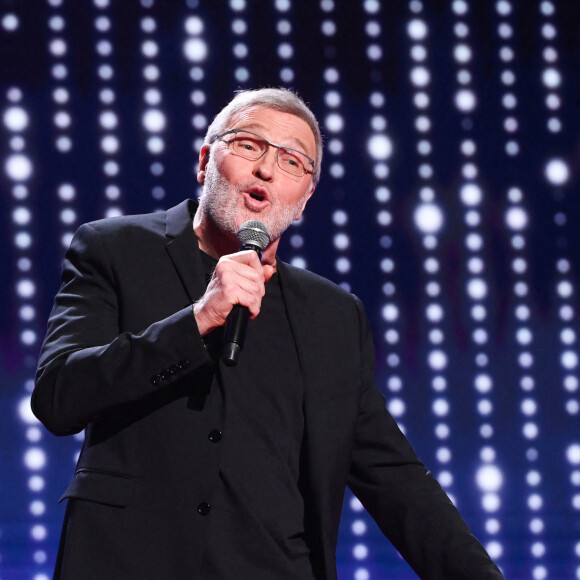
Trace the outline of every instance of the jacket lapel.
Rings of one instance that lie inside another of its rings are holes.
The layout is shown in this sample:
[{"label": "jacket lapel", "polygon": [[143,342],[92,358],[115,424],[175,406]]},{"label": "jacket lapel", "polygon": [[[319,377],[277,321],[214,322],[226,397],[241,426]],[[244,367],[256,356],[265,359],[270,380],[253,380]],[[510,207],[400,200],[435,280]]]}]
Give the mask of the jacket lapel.
[{"label": "jacket lapel", "polygon": [[192,220],[198,204],[190,199],[185,201],[167,211],[166,232],[167,242],[166,249],[176,269],[186,291],[192,303],[200,297],[205,291],[204,277],[199,273],[204,271],[199,250],[198,242],[193,229]]}]

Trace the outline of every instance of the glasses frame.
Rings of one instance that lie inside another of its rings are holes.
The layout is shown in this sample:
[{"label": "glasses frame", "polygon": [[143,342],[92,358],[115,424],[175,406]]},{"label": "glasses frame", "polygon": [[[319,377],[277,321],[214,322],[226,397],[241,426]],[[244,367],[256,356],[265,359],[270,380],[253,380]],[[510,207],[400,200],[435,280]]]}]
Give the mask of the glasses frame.
[{"label": "glasses frame", "polygon": [[[215,139],[216,141],[222,139],[227,135],[232,134],[236,135],[241,132],[250,134],[264,141],[269,146],[276,147],[276,164],[281,170],[290,175],[297,177],[302,177],[308,173],[312,174],[315,167],[315,161],[305,153],[301,151],[291,147],[274,143],[264,137],[263,136],[248,130],[239,128],[241,129],[231,129],[222,133],[217,135]],[[294,152],[305,157],[311,165],[311,170],[305,167],[303,175],[298,175],[291,173],[280,165],[278,156],[281,149]],[[225,141],[228,147],[234,154],[252,161],[257,161],[267,154],[269,147],[267,147],[261,155],[255,159],[246,156],[229,148],[233,140],[229,141]]]}]

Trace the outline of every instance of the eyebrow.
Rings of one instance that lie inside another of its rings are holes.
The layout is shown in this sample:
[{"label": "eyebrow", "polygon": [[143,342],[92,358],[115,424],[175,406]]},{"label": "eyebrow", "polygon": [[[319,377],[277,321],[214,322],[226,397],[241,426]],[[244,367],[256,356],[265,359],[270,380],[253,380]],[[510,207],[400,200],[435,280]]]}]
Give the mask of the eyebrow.
[{"label": "eyebrow", "polygon": [[[267,127],[259,123],[249,123],[242,126],[235,128],[241,130],[246,129],[250,129],[267,130]],[[289,138],[296,143],[301,148],[301,152],[306,152],[307,148],[305,144],[299,139],[294,137]],[[284,147],[294,148],[291,145],[281,144]]]}]

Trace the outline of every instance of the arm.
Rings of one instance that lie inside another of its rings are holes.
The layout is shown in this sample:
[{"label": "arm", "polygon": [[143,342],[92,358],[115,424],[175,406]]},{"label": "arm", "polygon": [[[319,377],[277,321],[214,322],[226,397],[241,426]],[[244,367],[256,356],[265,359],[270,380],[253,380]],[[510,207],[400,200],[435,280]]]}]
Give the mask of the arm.
[{"label": "arm", "polygon": [[368,323],[364,314],[359,306],[361,324],[362,392],[349,480],[349,486],[375,520],[383,532],[423,580],[502,580],[502,574],[473,535],[459,513],[438,483],[416,456],[411,446],[385,408],[384,398],[374,387],[374,351]]},{"label": "arm", "polygon": [[[49,430],[56,434],[63,435],[77,432],[103,413],[119,405],[144,398],[158,390],[171,388],[172,381],[186,373],[193,373],[213,363],[205,350],[190,305],[136,332],[123,331],[120,326],[122,304],[119,277],[112,265],[114,261],[95,227],[90,224],[79,229],[65,257],[61,286],[49,319],[47,335],[40,354],[35,390],[32,396],[32,410]],[[165,370],[170,375],[161,381],[151,380]]]}]

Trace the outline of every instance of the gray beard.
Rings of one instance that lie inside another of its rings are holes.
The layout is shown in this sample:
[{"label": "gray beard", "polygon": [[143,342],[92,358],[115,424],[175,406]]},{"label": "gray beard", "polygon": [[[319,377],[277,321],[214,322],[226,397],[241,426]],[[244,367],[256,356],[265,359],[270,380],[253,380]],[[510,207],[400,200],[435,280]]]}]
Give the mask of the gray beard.
[{"label": "gray beard", "polygon": [[239,199],[243,191],[255,184],[256,180],[249,181],[233,186],[220,174],[211,157],[207,165],[203,191],[200,201],[208,215],[216,225],[227,234],[236,236],[242,224],[249,220],[257,220],[262,222],[266,227],[269,233],[271,242],[280,238],[284,232],[293,222],[299,214],[308,193],[295,205],[281,206],[280,201],[271,194],[270,199],[270,206],[267,213],[252,210],[246,207],[239,208]]}]

